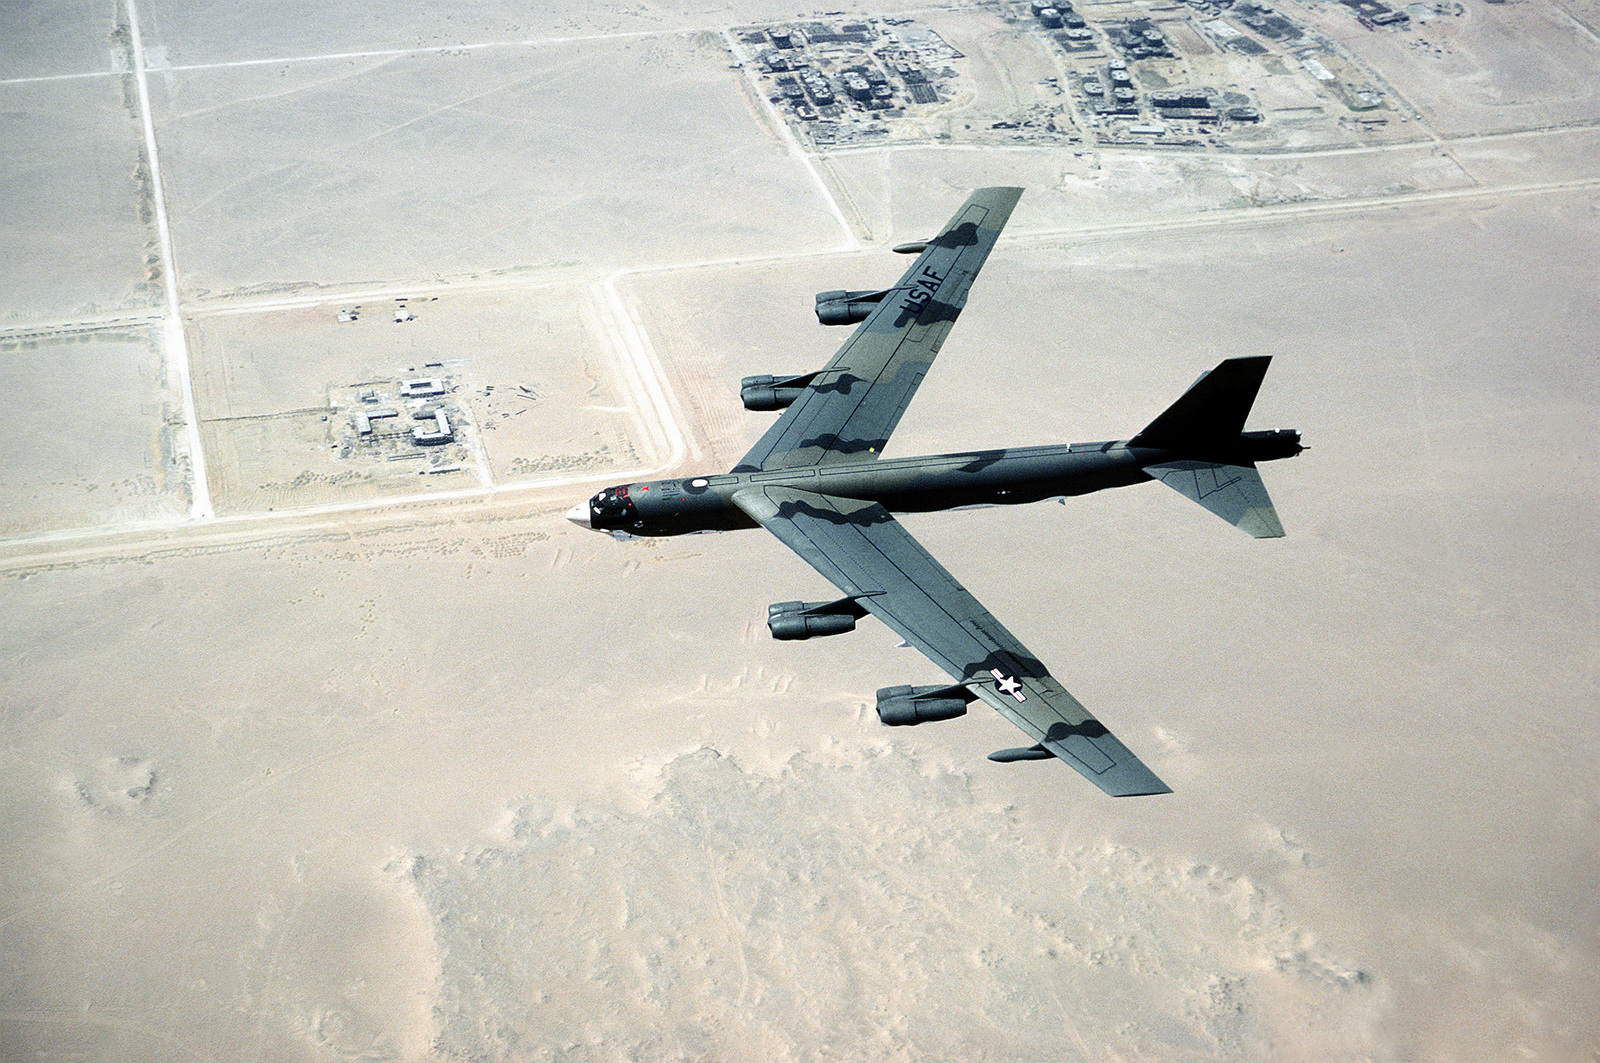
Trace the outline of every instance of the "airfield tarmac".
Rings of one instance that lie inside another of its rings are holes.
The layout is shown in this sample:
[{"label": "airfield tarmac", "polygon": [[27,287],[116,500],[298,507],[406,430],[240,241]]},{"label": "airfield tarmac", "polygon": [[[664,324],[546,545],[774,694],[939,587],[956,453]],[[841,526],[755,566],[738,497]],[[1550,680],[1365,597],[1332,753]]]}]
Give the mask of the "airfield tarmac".
[{"label": "airfield tarmac", "polygon": [[[910,144],[806,153],[724,51],[726,28],[795,17],[775,1],[684,9],[479,4],[381,17],[327,5],[215,7],[173,1],[5,26],[0,86],[11,126],[1,341],[13,389],[12,454],[0,475],[4,725],[0,894],[0,1059],[1591,1059],[1600,1045],[1600,794],[1597,426],[1600,210],[1596,13],[1582,5],[1486,4],[1383,37],[1322,6],[1282,5],[1345,43],[1411,103],[1416,140],[1262,153]],[[940,675],[871,620],[849,638],[779,645],[763,629],[767,602],[828,593],[820,577],[762,533],[617,543],[562,522],[564,509],[606,483],[731,465],[769,421],[737,407],[739,377],[819,365],[846,334],[814,324],[812,292],[883,284],[905,265],[882,247],[926,235],[976,185],[1029,187],[941,357],[890,445],[899,454],[1128,436],[1221,357],[1275,355],[1251,427],[1300,427],[1312,450],[1265,473],[1289,537],[1254,542],[1155,484],[1052,505],[906,518],[906,525],[1177,791],[1161,799],[1110,801],[1061,766],[985,762],[1015,731],[989,713],[905,732],[878,725],[871,692]],[[403,476],[334,455],[343,389],[414,373],[448,372],[473,419],[461,472]],[[965,6],[918,17],[1006,36],[1004,10]],[[162,196],[153,196],[137,77],[143,67]]]}]

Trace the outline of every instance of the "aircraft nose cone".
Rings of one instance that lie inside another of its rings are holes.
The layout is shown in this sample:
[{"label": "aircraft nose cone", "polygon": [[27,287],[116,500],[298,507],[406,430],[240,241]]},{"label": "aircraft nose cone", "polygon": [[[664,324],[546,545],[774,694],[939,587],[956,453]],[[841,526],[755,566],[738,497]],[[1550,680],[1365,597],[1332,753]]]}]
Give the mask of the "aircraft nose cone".
[{"label": "aircraft nose cone", "polygon": [[573,506],[565,515],[565,519],[581,527],[592,530],[592,525],[590,521],[589,503],[585,501]]}]

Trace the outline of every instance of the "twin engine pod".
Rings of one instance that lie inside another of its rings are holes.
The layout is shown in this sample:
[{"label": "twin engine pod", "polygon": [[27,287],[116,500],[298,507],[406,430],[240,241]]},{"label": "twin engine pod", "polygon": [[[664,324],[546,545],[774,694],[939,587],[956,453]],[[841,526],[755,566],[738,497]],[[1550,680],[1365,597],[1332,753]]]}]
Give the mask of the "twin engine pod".
[{"label": "twin engine pod", "polygon": [[865,319],[888,294],[888,290],[872,291],[857,291],[835,290],[817,293],[815,311],[818,321],[824,325],[843,325],[857,323]]},{"label": "twin engine pod", "polygon": [[882,724],[890,726],[908,726],[957,718],[967,713],[969,704],[978,696],[965,685],[943,686],[917,686],[901,685],[879,689],[877,693],[877,712]]},{"label": "twin engine pod", "polygon": [[[966,685],[916,686],[905,685],[883,688],[877,692],[877,713],[882,723],[891,726],[904,726],[951,719],[965,715],[969,704],[979,696]],[[769,605],[768,626],[773,639],[786,641],[801,640],[844,633],[855,629],[857,620],[868,613],[856,595],[829,602],[790,601]]]},{"label": "twin engine pod", "polygon": [[778,377],[771,375],[761,375],[745,377],[741,380],[740,397],[745,408],[750,411],[765,412],[783,409],[794,403],[818,374],[813,372],[796,376]]},{"label": "twin engine pod", "polygon": [[832,602],[808,602],[796,601],[777,603],[769,606],[768,628],[774,639],[788,641],[839,634],[854,630],[857,619],[866,615],[866,609],[852,596]]}]

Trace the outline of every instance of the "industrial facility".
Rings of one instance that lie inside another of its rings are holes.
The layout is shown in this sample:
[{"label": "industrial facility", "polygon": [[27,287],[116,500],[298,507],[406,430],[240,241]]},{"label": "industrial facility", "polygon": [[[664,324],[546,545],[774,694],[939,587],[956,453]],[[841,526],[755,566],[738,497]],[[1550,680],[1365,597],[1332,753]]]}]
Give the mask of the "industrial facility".
[{"label": "industrial facility", "polygon": [[[1005,24],[1032,30],[1060,73],[1040,80],[1036,102],[1012,99],[1006,112],[983,118],[974,109],[962,52],[934,30],[908,17],[875,17],[743,27],[735,31],[737,65],[747,66],[775,110],[809,146],[822,150],[874,143],[959,140],[1034,143],[1145,143],[1177,147],[1225,144],[1232,138],[1259,145],[1281,135],[1269,109],[1244,88],[1243,65],[1258,66],[1260,75],[1307,79],[1326,100],[1321,114],[1299,107],[1291,121],[1325,120],[1368,133],[1384,126],[1389,94],[1377,79],[1348,60],[1347,51],[1259,0],[1191,0],[1145,15],[1126,7],[1082,13],[1071,0],[1032,0],[1000,7]],[[1376,32],[1406,27],[1408,16],[1378,0],[1341,0],[1364,26]]]},{"label": "industrial facility", "polygon": [[[457,472],[470,457],[468,441],[463,437],[463,429],[471,423],[463,406],[452,397],[457,387],[454,378],[438,375],[425,377],[408,376],[330,389],[329,444],[336,460],[366,464],[420,462],[419,473]],[[442,363],[431,363],[430,367],[442,367]]]},{"label": "industrial facility", "polygon": [[958,75],[947,63],[963,56],[934,32],[917,26],[909,19],[875,19],[837,23],[810,22],[764,27],[747,27],[738,31],[741,44],[748,49],[765,85],[770,88],[769,101],[818,147],[887,134],[883,120],[901,119],[952,97],[947,83]]}]

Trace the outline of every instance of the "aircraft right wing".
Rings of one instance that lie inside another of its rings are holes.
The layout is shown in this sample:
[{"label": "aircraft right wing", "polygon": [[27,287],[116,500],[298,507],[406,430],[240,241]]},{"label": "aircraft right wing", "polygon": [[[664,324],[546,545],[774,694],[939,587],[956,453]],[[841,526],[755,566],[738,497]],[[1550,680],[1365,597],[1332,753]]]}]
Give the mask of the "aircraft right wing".
[{"label": "aircraft right wing", "polygon": [[[1170,789],[1076,700],[1031,653],[902,527],[881,504],[768,485],[741,489],[732,497],[736,505],[769,530],[840,589],[934,661],[965,688],[1017,725],[1047,750],[1114,797],[1170,793]],[[1035,751],[1017,750],[1017,757],[1030,757]]]},{"label": "aircraft right wing", "polygon": [[874,460],[879,455],[964,305],[968,291],[1022,193],[1021,187],[978,188],[927,246],[896,285],[889,290],[832,359],[732,470],[736,472],[813,466],[826,463]]}]

